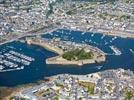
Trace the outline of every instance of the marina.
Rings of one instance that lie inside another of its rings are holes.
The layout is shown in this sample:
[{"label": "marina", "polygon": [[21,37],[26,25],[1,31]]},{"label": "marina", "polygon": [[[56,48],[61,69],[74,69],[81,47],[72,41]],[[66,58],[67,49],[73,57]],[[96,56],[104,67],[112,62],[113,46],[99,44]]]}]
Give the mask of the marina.
[{"label": "marina", "polygon": [[23,59],[27,60],[31,62],[32,61],[34,61],[34,58],[29,57],[19,53],[14,51],[9,51],[9,53],[10,53]]},{"label": "marina", "polygon": [[0,58],[0,72],[13,71],[17,70],[21,70],[24,69],[24,66],[29,66],[32,61],[34,61],[34,58],[32,58],[23,54],[17,53],[19,52],[13,51],[12,50],[10,51],[4,52],[6,51],[2,52],[1,51]]}]

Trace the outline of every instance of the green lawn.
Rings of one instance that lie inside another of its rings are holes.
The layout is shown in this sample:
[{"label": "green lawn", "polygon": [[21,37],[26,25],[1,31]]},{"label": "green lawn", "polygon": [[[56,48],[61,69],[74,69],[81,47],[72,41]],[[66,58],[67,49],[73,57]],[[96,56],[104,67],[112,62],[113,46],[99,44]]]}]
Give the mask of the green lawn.
[{"label": "green lawn", "polygon": [[87,52],[83,49],[76,49],[71,51],[65,52],[62,56],[63,58],[71,61],[73,60],[77,60],[78,62],[78,60],[91,59],[93,57],[93,53],[91,52]]},{"label": "green lawn", "polygon": [[80,81],[79,84],[84,87],[88,89],[88,91],[89,95],[93,95],[94,93],[95,83],[87,82]]},{"label": "green lawn", "polygon": [[125,100],[131,100],[134,96],[134,91],[126,91],[125,96]]}]

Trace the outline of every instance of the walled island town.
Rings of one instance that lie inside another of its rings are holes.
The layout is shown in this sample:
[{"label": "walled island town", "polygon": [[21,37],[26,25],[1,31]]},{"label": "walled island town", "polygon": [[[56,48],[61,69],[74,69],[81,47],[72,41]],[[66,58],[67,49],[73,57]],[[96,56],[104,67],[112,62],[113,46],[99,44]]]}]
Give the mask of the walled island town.
[{"label": "walled island town", "polygon": [[105,59],[105,53],[97,48],[95,47],[84,44],[79,44],[72,42],[74,43],[67,41],[61,41],[60,38],[52,39],[53,40],[48,40],[40,38],[34,37],[35,38],[30,38],[28,39],[27,37],[26,41],[28,44],[32,44],[41,46],[51,51],[53,51],[58,54],[60,55],[58,56],[46,59],[46,63],[49,64],[61,64],[65,65],[72,64],[80,65],[94,63],[98,63],[104,61],[105,61],[106,57]]}]

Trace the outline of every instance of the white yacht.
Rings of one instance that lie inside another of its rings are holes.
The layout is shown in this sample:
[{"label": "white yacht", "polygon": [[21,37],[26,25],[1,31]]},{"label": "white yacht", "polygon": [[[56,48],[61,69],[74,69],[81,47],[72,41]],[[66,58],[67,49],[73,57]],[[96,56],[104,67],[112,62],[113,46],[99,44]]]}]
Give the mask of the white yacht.
[{"label": "white yacht", "polygon": [[133,49],[129,49],[131,53],[133,53],[134,55],[134,50]]},{"label": "white yacht", "polygon": [[116,47],[114,46],[110,46],[110,48],[114,51],[115,55],[121,55],[122,54],[120,50]]}]

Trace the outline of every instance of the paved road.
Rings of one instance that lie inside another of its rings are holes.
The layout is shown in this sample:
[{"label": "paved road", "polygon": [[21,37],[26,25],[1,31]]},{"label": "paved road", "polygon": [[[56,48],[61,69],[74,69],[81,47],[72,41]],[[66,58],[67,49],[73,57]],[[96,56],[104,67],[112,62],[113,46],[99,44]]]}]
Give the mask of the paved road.
[{"label": "paved road", "polygon": [[37,33],[25,33],[21,35],[19,35],[16,37],[11,38],[11,39],[1,43],[0,44],[1,45],[11,42],[12,42],[23,37],[28,36],[36,35],[40,35],[44,34],[48,32],[52,32],[58,29],[59,28],[53,28],[55,29],[51,29],[44,31],[46,32],[39,33],[35,32]]}]

